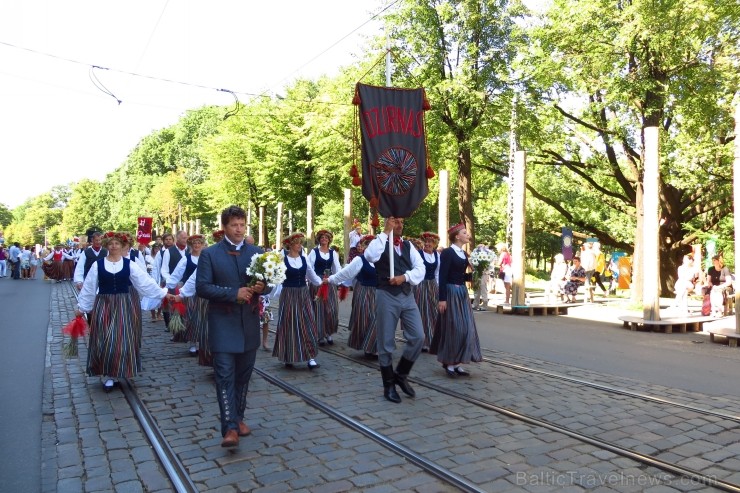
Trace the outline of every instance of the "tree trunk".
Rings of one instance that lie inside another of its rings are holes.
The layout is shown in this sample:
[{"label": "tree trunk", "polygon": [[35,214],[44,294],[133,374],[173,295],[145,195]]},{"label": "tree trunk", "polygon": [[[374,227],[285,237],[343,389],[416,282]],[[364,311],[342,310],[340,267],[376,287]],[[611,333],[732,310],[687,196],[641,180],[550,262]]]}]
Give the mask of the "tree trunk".
[{"label": "tree trunk", "polygon": [[460,221],[464,223],[467,230],[471,236],[468,246],[468,251],[473,250],[475,243],[474,217],[472,200],[471,159],[470,149],[467,140],[462,136],[458,136],[458,171],[457,175],[458,179],[458,206],[460,217]]}]

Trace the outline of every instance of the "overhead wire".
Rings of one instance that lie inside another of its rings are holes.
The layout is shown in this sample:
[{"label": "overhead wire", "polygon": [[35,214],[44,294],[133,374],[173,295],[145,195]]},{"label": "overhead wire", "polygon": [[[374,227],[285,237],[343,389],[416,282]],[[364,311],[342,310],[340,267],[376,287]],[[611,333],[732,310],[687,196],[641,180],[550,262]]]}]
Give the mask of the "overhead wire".
[{"label": "overhead wire", "polygon": [[159,16],[143,50],[135,67],[137,71],[148,49],[161,20],[167,7],[169,3],[169,0],[166,0],[165,4],[161,11]]}]

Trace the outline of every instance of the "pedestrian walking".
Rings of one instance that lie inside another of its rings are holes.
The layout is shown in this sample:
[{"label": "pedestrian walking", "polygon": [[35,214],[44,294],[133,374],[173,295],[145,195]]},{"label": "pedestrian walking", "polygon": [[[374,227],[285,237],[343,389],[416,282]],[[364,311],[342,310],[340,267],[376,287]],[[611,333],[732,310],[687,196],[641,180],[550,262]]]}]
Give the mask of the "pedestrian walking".
[{"label": "pedestrian walking", "polygon": [[245,243],[246,213],[241,207],[231,205],[222,211],[221,220],[225,234],[223,240],[201,252],[196,275],[196,293],[200,297],[208,300],[208,331],[209,343],[212,354],[217,397],[220,411],[220,427],[222,438],[221,447],[233,447],[238,445],[239,438],[250,434],[251,430],[244,420],[249,382],[260,343],[260,322],[259,311],[254,309],[253,298],[263,293],[267,286],[261,281],[255,281],[245,273],[253,255],[262,253],[262,249]]}]

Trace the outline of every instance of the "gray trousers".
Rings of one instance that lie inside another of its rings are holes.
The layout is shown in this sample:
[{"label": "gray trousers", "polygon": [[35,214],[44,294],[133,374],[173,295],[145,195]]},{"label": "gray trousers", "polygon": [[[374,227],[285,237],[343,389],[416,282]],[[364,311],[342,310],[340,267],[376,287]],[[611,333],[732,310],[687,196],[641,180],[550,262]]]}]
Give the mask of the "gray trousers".
[{"label": "gray trousers", "polygon": [[376,314],[378,359],[380,366],[391,366],[393,362],[393,352],[395,348],[395,332],[400,319],[404,337],[407,341],[403,351],[403,357],[413,362],[420,355],[424,338],[424,334],[419,310],[412,293],[393,295],[381,289],[376,289]]}]

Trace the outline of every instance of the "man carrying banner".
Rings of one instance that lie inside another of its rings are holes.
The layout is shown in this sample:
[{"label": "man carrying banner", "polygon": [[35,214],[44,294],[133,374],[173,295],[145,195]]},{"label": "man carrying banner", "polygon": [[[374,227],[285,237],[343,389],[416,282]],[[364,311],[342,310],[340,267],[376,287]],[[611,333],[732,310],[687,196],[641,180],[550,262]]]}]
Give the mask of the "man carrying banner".
[{"label": "man carrying banner", "polygon": [[[404,218],[389,217],[385,221],[385,230],[377,236],[368,246],[364,254],[367,261],[375,264],[378,280],[376,295],[377,339],[378,356],[384,388],[384,397],[391,402],[400,403],[401,399],[395,388],[396,383],[407,396],[414,397],[415,393],[407,381],[411,368],[421,352],[424,336],[420,313],[411,289],[411,285],[418,285],[424,278],[426,270],[418,251],[407,241],[401,239],[404,225]],[[402,327],[406,343],[395,373],[393,369],[392,353],[395,348],[395,332],[399,319],[403,321]],[[392,230],[394,239],[394,276],[390,277],[388,237]]]}]

